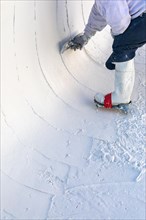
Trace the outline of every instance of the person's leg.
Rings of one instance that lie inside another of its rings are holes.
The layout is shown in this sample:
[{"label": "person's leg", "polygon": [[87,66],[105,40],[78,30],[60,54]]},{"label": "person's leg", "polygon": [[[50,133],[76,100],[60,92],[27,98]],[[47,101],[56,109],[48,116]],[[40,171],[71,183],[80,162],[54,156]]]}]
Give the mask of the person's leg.
[{"label": "person's leg", "polygon": [[[105,107],[108,107],[105,102],[109,102],[113,105],[122,104],[126,104],[130,102],[131,101],[131,97],[134,85],[135,75],[134,63],[134,59],[132,59],[132,60],[120,63],[115,63],[115,88],[114,92],[111,93],[111,96],[104,96],[103,94],[99,93],[98,92],[95,96],[95,101],[96,101],[102,104],[105,104]],[[108,99],[112,98],[111,99],[111,100]]]},{"label": "person's leg", "polygon": [[112,46],[113,52],[106,62],[106,67],[111,70],[115,69],[115,62],[125,62],[134,58],[136,53],[137,49],[142,46],[146,43],[146,27],[145,29],[146,23],[146,13],[143,13],[142,15],[132,20],[129,26],[124,33],[121,34],[114,37],[113,45]]}]

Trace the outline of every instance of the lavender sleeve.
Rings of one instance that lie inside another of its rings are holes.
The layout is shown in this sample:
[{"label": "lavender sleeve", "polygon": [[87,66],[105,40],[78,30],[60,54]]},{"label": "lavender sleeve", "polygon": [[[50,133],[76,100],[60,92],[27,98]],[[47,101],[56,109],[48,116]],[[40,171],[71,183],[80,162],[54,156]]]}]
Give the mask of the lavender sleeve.
[{"label": "lavender sleeve", "polygon": [[91,10],[89,17],[88,22],[84,30],[84,32],[86,35],[86,36],[90,38],[91,37],[98,31],[101,31],[107,24],[107,23],[104,17],[101,15],[97,5],[96,2],[95,2]]},{"label": "lavender sleeve", "polygon": [[95,0],[95,2],[91,10],[87,25],[86,26],[84,31],[87,37],[92,37],[97,31],[101,31],[107,24],[111,27],[112,33],[113,35],[117,35],[121,34],[126,30],[130,23],[133,16],[132,15],[136,13],[138,17],[137,11],[141,13],[143,7],[143,11],[144,9],[143,5],[145,0],[140,0],[141,2],[130,0],[114,0],[116,1],[110,0]]}]

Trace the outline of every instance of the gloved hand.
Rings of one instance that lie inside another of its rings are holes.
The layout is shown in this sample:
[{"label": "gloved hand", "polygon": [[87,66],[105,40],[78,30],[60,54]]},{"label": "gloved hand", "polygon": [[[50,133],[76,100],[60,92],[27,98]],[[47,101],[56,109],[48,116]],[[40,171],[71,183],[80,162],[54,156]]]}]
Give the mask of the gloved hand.
[{"label": "gloved hand", "polygon": [[88,42],[88,39],[89,41],[90,37],[88,37],[84,34],[86,33],[81,33],[83,34],[79,34],[76,36],[71,40],[71,44],[72,44],[70,48],[74,50],[79,49],[81,50]]}]

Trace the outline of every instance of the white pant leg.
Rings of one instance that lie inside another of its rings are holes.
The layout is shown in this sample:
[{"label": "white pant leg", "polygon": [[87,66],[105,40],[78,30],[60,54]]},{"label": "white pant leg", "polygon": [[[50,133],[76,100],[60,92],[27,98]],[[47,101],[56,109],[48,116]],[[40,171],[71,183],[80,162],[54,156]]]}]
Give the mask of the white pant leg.
[{"label": "white pant leg", "polygon": [[135,80],[135,72],[134,63],[134,59],[131,60],[126,62],[119,63],[115,63],[116,66],[115,71],[115,89],[113,93],[112,94],[112,102],[113,104],[124,103],[128,103],[130,102],[133,89]]}]

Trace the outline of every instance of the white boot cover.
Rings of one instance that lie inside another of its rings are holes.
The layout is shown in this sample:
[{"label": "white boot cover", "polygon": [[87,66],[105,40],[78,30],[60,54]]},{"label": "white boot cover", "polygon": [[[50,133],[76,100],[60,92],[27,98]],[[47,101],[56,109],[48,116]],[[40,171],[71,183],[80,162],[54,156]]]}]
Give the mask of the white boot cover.
[{"label": "white boot cover", "polygon": [[[115,71],[115,90],[112,94],[112,105],[122,104],[126,104],[130,102],[131,100],[131,95],[133,90],[135,78],[134,60],[133,58],[132,60],[125,62],[119,63],[115,63],[116,66]],[[103,104],[104,102],[104,95],[100,93],[97,93],[95,96],[95,100],[98,102]]]}]

